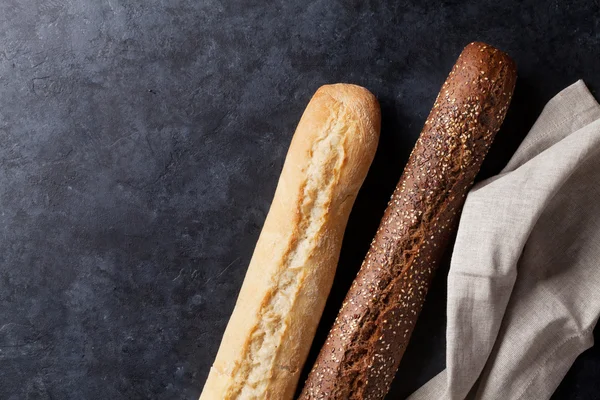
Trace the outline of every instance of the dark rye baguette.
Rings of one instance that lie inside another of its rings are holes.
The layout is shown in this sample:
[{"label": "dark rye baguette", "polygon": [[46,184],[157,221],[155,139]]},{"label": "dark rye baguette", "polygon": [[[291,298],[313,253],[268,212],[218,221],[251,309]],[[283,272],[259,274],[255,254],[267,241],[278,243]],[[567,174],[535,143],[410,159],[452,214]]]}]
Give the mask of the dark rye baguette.
[{"label": "dark rye baguette", "polygon": [[434,272],[457,225],[460,209],[495,135],[502,123],[511,99],[516,79],[516,65],[506,54],[484,43],[471,43],[463,51],[441,90],[386,210],[370,249],[356,278],[351,287],[335,322],[302,391],[300,399],[382,399],[388,391],[406,347],[421,309]]}]

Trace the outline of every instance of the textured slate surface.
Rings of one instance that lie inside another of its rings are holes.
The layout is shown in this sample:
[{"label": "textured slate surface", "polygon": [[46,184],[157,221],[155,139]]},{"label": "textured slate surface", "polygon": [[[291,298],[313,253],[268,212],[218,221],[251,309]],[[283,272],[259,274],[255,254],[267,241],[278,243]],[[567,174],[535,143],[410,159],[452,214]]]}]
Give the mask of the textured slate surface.
[{"label": "textured slate surface", "polygon": [[[334,288],[316,343],[320,343],[364,255],[386,203],[443,80],[463,46],[474,40],[487,41],[509,52],[519,64],[520,79],[510,115],[486,163],[483,177],[499,171],[551,96],[580,77],[593,89],[600,89],[600,7],[598,1],[547,2],[486,0],[462,4],[454,1],[275,1],[267,5],[265,1],[122,0],[3,0],[0,7],[0,399],[196,399],[206,378],[268,208],[293,130],[312,93],[322,84],[340,81],[362,84],[379,96],[383,112],[383,129],[379,152],[351,217]],[[444,268],[440,271],[389,398],[403,398],[444,366]],[[555,399],[599,399],[600,350],[594,347],[579,358],[556,394]]]}]

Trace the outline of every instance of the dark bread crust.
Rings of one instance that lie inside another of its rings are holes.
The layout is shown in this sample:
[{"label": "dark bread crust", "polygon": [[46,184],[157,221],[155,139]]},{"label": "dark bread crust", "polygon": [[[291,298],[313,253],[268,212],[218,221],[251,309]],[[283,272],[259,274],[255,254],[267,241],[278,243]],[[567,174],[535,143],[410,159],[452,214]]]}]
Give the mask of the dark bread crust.
[{"label": "dark bread crust", "polygon": [[464,49],[441,90],[394,193],[388,205],[370,249],[343,305],[303,389],[300,399],[382,399],[387,392],[406,348],[435,270],[457,224],[459,211],[496,133],[500,128],[510,102],[516,80],[516,65],[506,54],[488,45],[476,42],[470,44]]}]

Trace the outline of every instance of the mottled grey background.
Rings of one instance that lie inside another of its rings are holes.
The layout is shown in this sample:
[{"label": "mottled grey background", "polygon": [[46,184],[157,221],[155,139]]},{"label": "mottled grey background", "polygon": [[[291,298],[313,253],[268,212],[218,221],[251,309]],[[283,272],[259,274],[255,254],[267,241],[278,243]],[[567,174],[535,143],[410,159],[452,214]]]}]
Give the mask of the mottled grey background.
[{"label": "mottled grey background", "polygon": [[[310,96],[321,84],[342,81],[364,85],[379,97],[384,114],[380,149],[350,220],[336,281],[316,343],[321,343],[346,290],[365,253],[385,205],[444,78],[464,45],[474,40],[484,40],[509,52],[519,64],[520,79],[510,115],[485,165],[483,177],[499,171],[547,101],[554,94],[580,77],[593,89],[600,89],[600,10],[599,1],[397,1],[319,0],[315,1],[103,0],[2,0],[0,10],[0,399],[197,399],[207,375],[266,214],[293,130]],[[440,271],[389,398],[403,398],[444,366],[444,282],[447,266]],[[554,399],[600,399],[600,350],[596,347],[579,357]]]}]

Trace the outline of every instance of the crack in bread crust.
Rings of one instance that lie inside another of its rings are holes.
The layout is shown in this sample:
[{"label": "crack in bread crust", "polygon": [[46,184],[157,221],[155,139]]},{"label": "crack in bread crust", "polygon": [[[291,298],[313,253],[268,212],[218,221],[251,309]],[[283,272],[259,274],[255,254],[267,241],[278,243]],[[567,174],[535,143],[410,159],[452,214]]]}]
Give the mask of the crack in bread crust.
[{"label": "crack in bread crust", "polygon": [[[339,175],[345,156],[344,141],[348,126],[343,124],[339,118],[343,108],[342,103],[336,102],[328,126],[320,137],[316,139],[310,151],[310,162],[306,171],[306,179],[303,183],[301,201],[297,212],[299,216],[299,236],[290,242],[288,253],[285,257],[285,265],[273,279],[273,289],[268,295],[259,313],[259,321],[251,335],[249,344],[241,363],[243,367],[238,369],[233,376],[232,389],[228,398],[237,399],[264,399],[277,361],[278,349],[287,327],[286,317],[290,314],[305,276],[304,266],[311,256],[318,243],[318,235],[322,230],[331,204],[334,187],[339,182]],[[280,367],[289,371],[289,367]]]}]

